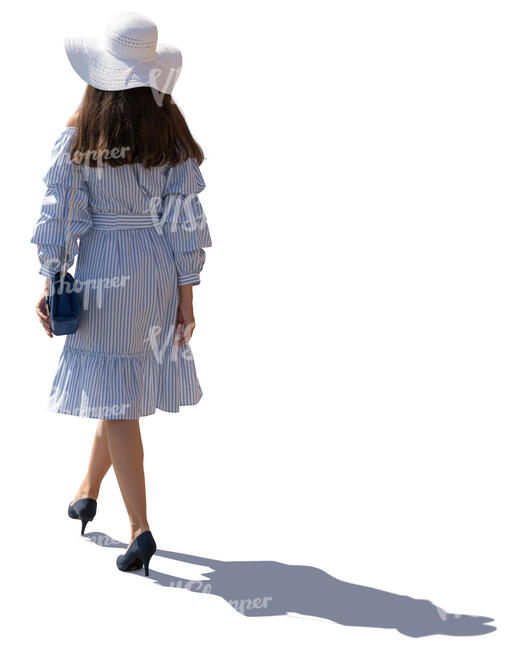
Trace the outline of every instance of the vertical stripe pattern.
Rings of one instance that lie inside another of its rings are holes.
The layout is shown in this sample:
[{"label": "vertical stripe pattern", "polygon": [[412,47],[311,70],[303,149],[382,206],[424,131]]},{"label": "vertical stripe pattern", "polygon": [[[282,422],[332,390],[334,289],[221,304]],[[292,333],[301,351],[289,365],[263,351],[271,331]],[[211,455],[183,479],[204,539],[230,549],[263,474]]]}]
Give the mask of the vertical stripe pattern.
[{"label": "vertical stripe pattern", "polygon": [[[77,332],[66,337],[49,398],[49,409],[82,417],[109,419],[133,419],[154,413],[156,409],[176,413],[182,405],[197,404],[202,394],[190,345],[175,345],[175,329],[180,284],[198,284],[205,257],[204,248],[212,245],[203,209],[196,194],[206,187],[195,159],[189,159],[175,167],[168,165],[146,169],[140,164],[98,168],[81,168],[72,217],[72,244],[69,249],[68,262],[76,261],[74,276],[81,306],[80,322]],[[61,134],[54,147],[50,168],[44,177],[47,187],[40,216],[30,239],[37,246],[41,274],[49,277],[58,269],[64,250],[73,172],[68,150],[74,129],[70,126]]]}]

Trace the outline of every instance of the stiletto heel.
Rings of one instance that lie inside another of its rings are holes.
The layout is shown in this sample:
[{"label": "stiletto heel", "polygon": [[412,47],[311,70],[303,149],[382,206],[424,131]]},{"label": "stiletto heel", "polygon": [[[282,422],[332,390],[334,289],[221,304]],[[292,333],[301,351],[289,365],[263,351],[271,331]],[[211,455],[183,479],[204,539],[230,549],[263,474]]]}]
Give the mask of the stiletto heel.
[{"label": "stiletto heel", "polygon": [[144,531],[133,540],[125,554],[118,556],[116,563],[118,567],[121,571],[128,571],[140,569],[144,566],[145,577],[149,575],[149,562],[156,550],[156,543],[150,531]]},{"label": "stiletto heel", "polygon": [[73,519],[80,519],[82,524],[81,531],[81,535],[83,535],[85,530],[86,525],[88,522],[93,520],[96,513],[97,503],[95,499],[89,498],[78,499],[72,506],[70,502],[68,509],[68,516]]}]

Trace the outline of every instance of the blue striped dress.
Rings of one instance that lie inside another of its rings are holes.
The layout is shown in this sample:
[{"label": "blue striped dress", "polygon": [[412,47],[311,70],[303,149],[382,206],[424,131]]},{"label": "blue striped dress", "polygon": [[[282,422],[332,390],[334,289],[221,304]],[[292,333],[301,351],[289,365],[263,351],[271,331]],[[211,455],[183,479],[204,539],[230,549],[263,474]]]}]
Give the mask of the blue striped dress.
[{"label": "blue striped dress", "polygon": [[[81,308],[78,331],[66,337],[50,392],[48,408],[54,412],[99,419],[134,419],[154,413],[157,409],[176,413],[180,406],[196,404],[202,395],[189,343],[179,346],[174,342],[180,284],[198,284],[205,259],[205,248],[211,245],[209,229],[197,194],[205,188],[205,184],[196,159],[190,158],[173,167],[169,164],[146,169],[139,163],[113,167],[107,164],[96,168],[80,165],[76,179],[67,261],[69,266],[76,260],[74,275]],[[43,179],[47,187],[40,214],[30,241],[37,245],[41,276],[51,277],[60,267],[64,253],[74,175],[69,153],[74,127],[67,127],[54,144],[50,166]]]}]

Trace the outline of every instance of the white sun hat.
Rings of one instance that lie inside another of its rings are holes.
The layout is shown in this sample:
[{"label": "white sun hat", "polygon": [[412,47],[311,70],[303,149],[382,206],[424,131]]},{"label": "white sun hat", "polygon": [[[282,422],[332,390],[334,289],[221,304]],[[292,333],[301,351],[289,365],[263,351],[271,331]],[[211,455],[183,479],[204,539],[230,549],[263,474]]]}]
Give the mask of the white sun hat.
[{"label": "white sun hat", "polygon": [[109,20],[103,36],[81,36],[65,38],[65,49],[70,62],[77,74],[91,86],[104,90],[122,90],[142,86],[149,86],[163,93],[170,94],[180,74],[182,63],[182,55],[177,47],[158,43],[158,30],[154,22],[148,18],[135,12],[123,12],[115,15]]}]

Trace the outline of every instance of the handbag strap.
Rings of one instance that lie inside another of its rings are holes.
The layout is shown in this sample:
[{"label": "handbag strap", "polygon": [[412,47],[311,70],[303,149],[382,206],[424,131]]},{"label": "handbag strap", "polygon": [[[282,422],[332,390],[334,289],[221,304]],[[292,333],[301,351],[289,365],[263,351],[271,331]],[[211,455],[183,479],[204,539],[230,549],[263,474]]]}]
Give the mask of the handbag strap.
[{"label": "handbag strap", "polygon": [[64,278],[67,271],[66,267],[67,261],[67,254],[69,246],[69,243],[71,224],[73,207],[75,198],[76,186],[76,182],[77,174],[79,166],[72,162],[74,168],[73,171],[73,182],[72,191],[69,214],[66,242],[64,253],[64,257],[62,265],[61,273],[61,277]]}]

